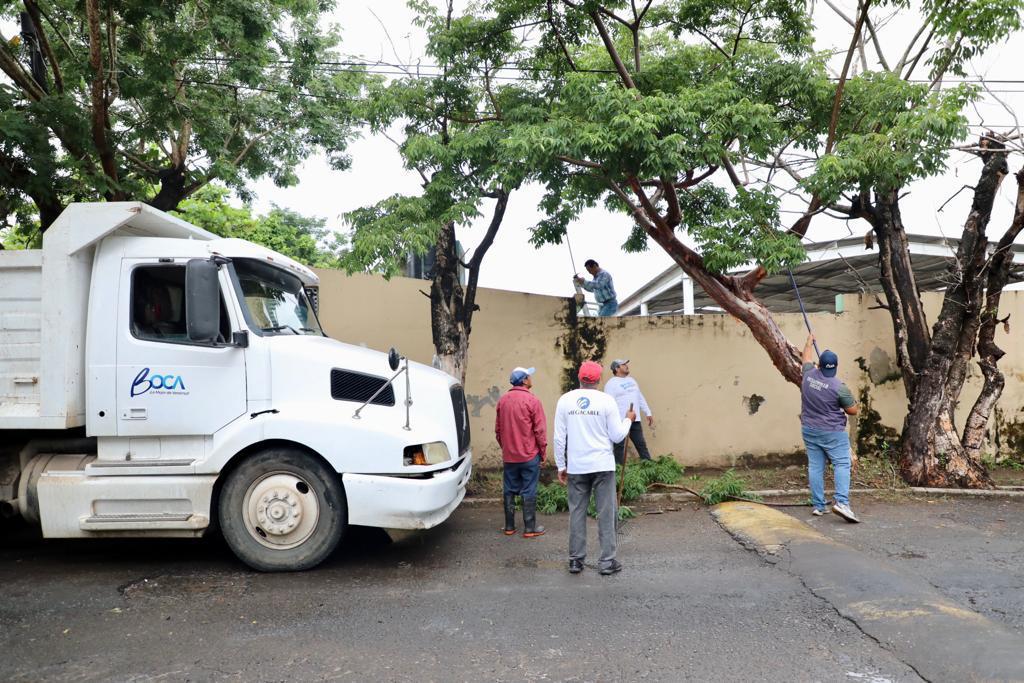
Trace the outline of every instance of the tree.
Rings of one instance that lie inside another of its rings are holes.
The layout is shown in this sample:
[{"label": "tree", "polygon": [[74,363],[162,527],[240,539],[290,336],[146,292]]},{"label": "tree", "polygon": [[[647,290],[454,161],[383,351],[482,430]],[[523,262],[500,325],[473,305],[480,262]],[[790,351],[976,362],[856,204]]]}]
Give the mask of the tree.
[{"label": "tree", "polygon": [[[533,232],[536,242],[561,241],[567,223],[584,207],[600,203],[629,215],[635,225],[625,245],[636,250],[652,239],[724,310],[744,323],[786,380],[800,383],[799,355],[756,296],[757,285],[767,274],[802,260],[800,243],[815,216],[826,212],[844,219],[865,218],[878,235],[885,288],[911,407],[904,430],[903,471],[908,480],[925,483],[985,485],[981,464],[953,457],[952,402],[958,396],[978,326],[953,309],[969,299],[977,306],[979,290],[951,288],[934,336],[929,336],[913,273],[898,203],[901,187],[942,170],[950,148],[967,134],[962,109],[976,93],[967,88],[939,89],[943,74],[962,72],[966,61],[1020,27],[1020,0],[925,1],[923,27],[892,69],[886,64],[867,0],[859,2],[841,68],[830,77],[828,56],[811,51],[811,17],[801,5],[777,0],[681,0],[633,2],[494,0],[488,10],[511,31],[526,24],[541,28],[541,37],[524,46],[516,60],[528,78],[519,95],[543,113],[527,121],[501,117],[507,131],[504,144],[548,190],[543,205],[548,215]],[[1000,153],[989,148],[987,184],[983,181],[963,244],[960,264],[974,263],[967,279],[979,283],[984,231]],[[782,200],[796,193],[806,197],[806,209],[786,228],[779,217]],[[924,83],[912,82],[916,67],[928,64],[931,78]],[[757,265],[742,277],[728,274],[728,269],[751,262]],[[878,70],[866,60],[867,41],[877,48]]]},{"label": "tree", "polygon": [[338,268],[345,251],[345,238],[327,229],[325,219],[317,217],[306,217],[294,211],[274,206],[265,216],[254,215],[248,206],[235,207],[228,203],[229,189],[217,184],[210,184],[197,191],[194,195],[180,203],[178,209],[172,213],[193,224],[221,236],[245,239],[265,246],[311,267],[324,268]]},{"label": "tree", "polygon": [[[416,171],[422,180],[422,193],[414,196],[395,194],[372,206],[353,211],[347,217],[352,226],[352,248],[345,260],[347,269],[377,271],[389,276],[399,273],[410,253],[423,254],[433,248],[436,258],[429,292],[432,334],[438,366],[465,383],[473,315],[476,310],[477,283],[484,258],[502,224],[510,195],[522,181],[522,170],[510,162],[502,146],[503,129],[494,117],[475,114],[483,107],[514,117],[521,104],[495,82],[495,74],[504,67],[516,41],[507,32],[495,31],[492,21],[471,16],[455,18],[451,1],[442,15],[427,2],[415,2],[419,24],[428,32],[427,56],[434,61],[439,73],[428,78],[411,71],[389,83],[381,83],[368,91],[363,110],[373,132],[386,134],[392,125],[401,124],[404,137],[398,146],[406,167]],[[455,229],[483,217],[485,209],[491,216],[484,236],[467,261],[459,258]],[[460,266],[466,270],[467,285],[460,284]]]},{"label": "tree", "polygon": [[350,108],[364,76],[358,69],[330,70],[321,65],[334,57],[339,35],[319,26],[332,3],[250,0],[161,2],[96,0],[24,0],[22,8],[8,3],[0,11],[0,18],[11,20],[21,8],[23,40],[0,39],[0,117],[0,208],[30,201],[44,231],[69,201],[142,200],[167,211],[215,179],[247,198],[247,181],[268,176],[281,186],[296,182],[295,167],[316,149],[328,149],[333,166],[346,167],[345,144],[352,134]]}]

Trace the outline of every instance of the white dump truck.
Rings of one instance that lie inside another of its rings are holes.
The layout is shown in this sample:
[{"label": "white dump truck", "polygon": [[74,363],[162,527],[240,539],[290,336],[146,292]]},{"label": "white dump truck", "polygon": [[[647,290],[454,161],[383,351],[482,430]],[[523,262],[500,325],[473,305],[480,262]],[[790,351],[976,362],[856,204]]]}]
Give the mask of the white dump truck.
[{"label": "white dump truck", "polygon": [[[444,521],[461,502],[472,467],[468,415],[463,389],[450,375],[407,359],[330,339],[323,333],[314,308],[319,280],[311,270],[287,257],[245,240],[221,238],[139,202],[72,204],[45,233],[42,250],[0,251],[0,512],[38,523],[46,538],[195,537],[218,528],[242,562],[264,571],[300,570],[316,565],[334,550],[348,525],[411,529],[432,527]],[[373,306],[375,302],[351,301],[350,306]]]}]

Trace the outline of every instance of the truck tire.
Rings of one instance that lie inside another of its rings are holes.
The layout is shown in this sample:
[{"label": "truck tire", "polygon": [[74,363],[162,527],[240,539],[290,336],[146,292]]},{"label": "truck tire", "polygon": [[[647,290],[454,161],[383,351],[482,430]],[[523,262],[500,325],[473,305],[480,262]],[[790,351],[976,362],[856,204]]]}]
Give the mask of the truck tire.
[{"label": "truck tire", "polygon": [[237,557],[253,569],[267,572],[304,570],[316,566],[334,551],[347,525],[347,504],[339,477],[317,458],[298,449],[272,448],[247,458],[229,474],[220,493],[218,515],[223,536]]}]

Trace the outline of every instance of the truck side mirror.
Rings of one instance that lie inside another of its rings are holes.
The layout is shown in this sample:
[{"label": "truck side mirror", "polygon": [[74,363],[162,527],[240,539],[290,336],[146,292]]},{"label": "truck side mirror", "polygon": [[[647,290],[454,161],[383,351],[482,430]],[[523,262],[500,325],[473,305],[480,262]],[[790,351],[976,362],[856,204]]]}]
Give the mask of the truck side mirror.
[{"label": "truck side mirror", "polygon": [[401,358],[397,350],[393,346],[389,351],[388,355],[388,359],[389,367],[393,370],[397,370],[400,362]]},{"label": "truck side mirror", "polygon": [[192,259],[187,262],[185,288],[186,327],[189,341],[211,343],[215,342],[219,333],[220,321],[220,287],[218,277],[218,265],[213,259]]}]

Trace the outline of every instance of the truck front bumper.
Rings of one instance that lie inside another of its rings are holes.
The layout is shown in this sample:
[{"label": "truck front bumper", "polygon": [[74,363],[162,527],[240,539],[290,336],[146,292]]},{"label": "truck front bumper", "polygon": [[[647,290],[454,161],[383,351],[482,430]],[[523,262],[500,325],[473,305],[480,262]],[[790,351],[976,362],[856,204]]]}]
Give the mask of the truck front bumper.
[{"label": "truck front bumper", "polygon": [[472,468],[472,453],[468,451],[456,467],[436,473],[429,479],[346,473],[342,475],[348,506],[348,524],[398,529],[426,529],[434,527],[446,520],[463,499]]}]

